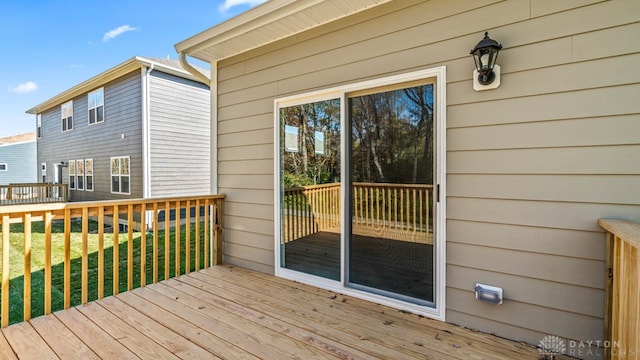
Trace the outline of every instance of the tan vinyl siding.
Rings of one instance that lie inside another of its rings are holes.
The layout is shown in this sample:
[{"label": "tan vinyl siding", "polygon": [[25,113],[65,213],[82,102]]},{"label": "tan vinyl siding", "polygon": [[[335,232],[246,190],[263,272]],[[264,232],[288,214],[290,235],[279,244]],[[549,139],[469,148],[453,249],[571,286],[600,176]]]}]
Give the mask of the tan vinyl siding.
[{"label": "tan vinyl siding", "polygon": [[149,109],[150,186],[150,197],[201,195],[211,193],[210,168],[210,99],[209,88],[201,84],[157,71],[152,71],[149,83]]},{"label": "tan vinyl siding", "polygon": [[[640,222],[640,95],[640,41],[640,2],[632,0],[600,1],[553,1],[549,0],[465,1],[432,0],[428,1],[396,1],[219,63],[218,156],[219,192],[227,194],[225,261],[273,273],[273,192],[273,148],[274,98],[443,65],[447,65],[447,321],[535,344],[548,334],[584,341],[603,338],[604,234],[597,224],[598,217],[618,217]],[[505,47],[497,59],[502,68],[502,84],[497,90],[474,92],[471,79],[473,63],[468,53],[486,30]],[[496,307],[476,301],[472,290],[476,281],[504,287],[506,303]]]}]

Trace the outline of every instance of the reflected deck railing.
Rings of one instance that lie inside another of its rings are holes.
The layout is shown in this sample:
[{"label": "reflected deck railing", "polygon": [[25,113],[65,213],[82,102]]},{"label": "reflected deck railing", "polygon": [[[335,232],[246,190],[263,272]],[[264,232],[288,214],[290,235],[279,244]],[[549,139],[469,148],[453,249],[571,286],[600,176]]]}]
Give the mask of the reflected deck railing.
[{"label": "reflected deck railing", "polygon": [[605,299],[605,338],[610,346],[606,349],[606,358],[613,359],[637,359],[640,349],[640,224],[622,220],[599,219],[599,225],[607,231],[606,259],[608,276]]},{"label": "reflected deck railing", "polygon": [[[361,235],[394,234],[393,238],[409,241],[431,241],[430,237],[418,236],[428,234],[431,228],[430,219],[433,185],[411,184],[367,183],[353,183],[352,194],[353,206],[352,231]],[[283,202],[282,223],[282,241],[285,243],[323,231],[338,231],[340,227],[340,182],[318,185],[297,187],[285,190]]]},{"label": "reflected deck railing", "polygon": [[67,184],[30,183],[23,183],[19,184],[0,185],[0,205],[32,204],[43,203],[68,202],[68,188]]},{"label": "reflected deck railing", "polygon": [[[222,262],[222,214],[224,195],[204,196],[49,204],[0,206],[1,244],[1,269],[0,326],[6,327],[12,322],[26,321],[35,316],[46,314],[96,299],[218,264]],[[44,307],[41,313],[32,313],[32,304]],[[52,285],[54,270],[59,287],[52,291]],[[22,314],[15,314],[15,308],[20,306],[14,302],[22,302]],[[32,281],[32,273],[37,274],[38,283]],[[121,252],[120,243],[126,243],[126,250]],[[36,235],[33,229],[38,229],[43,235]],[[53,257],[62,261],[54,264]],[[136,226],[142,231],[133,233]],[[73,259],[71,253],[80,253]],[[120,277],[121,269],[127,275]],[[89,253],[90,244],[95,251]]]}]

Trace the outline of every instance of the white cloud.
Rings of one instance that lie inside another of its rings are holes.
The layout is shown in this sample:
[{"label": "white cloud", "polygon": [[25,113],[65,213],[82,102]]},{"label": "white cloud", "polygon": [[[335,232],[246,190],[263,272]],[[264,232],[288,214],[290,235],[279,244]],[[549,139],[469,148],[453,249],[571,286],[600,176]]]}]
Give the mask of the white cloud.
[{"label": "white cloud", "polygon": [[35,83],[31,81],[27,81],[18,85],[15,87],[10,87],[9,86],[8,91],[13,92],[19,94],[28,93],[34,91],[38,89],[38,85]]},{"label": "white cloud", "polygon": [[104,42],[108,42],[109,40],[113,39],[122,34],[126,32],[133,31],[137,30],[137,28],[129,25],[123,25],[115,29],[113,29],[104,34],[102,41]]},{"label": "white cloud", "polygon": [[222,12],[226,12],[227,11],[234,6],[247,5],[252,7],[260,4],[265,2],[267,0],[225,0],[223,4],[219,6],[219,10]]}]

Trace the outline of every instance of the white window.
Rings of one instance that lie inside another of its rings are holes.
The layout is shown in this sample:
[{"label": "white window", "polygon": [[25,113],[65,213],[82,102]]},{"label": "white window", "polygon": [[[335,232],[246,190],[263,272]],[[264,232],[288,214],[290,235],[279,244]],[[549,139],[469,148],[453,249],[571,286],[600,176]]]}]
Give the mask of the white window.
[{"label": "white window", "polygon": [[87,191],[92,191],[94,190],[93,175],[93,160],[88,158],[85,162],[84,173],[85,171],[85,187]]},{"label": "white window", "polygon": [[111,160],[111,193],[130,194],[130,157],[112,157]]},{"label": "white window", "polygon": [[101,88],[88,94],[88,105],[89,125],[104,122],[104,88]]},{"label": "white window", "polygon": [[77,190],[84,190],[84,161],[82,160],[77,160],[76,163],[76,180],[77,178],[76,184]]},{"label": "white window", "polygon": [[6,163],[0,163],[0,171],[8,171],[8,164]]},{"label": "white window", "polygon": [[41,114],[37,114],[36,119],[37,137],[37,138],[41,138],[42,136],[42,121]]},{"label": "white window", "polygon": [[76,176],[75,164],[76,164],[74,160],[70,160],[69,163],[69,189],[75,189],[76,187]]},{"label": "white window", "polygon": [[61,112],[62,130],[63,132],[68,131],[73,129],[73,101],[70,101],[66,103],[61,105]]}]

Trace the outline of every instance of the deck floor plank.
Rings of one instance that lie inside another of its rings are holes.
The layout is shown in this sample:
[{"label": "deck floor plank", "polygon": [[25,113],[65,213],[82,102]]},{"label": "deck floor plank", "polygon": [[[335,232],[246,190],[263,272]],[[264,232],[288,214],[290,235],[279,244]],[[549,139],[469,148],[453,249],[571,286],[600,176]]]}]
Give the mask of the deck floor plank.
[{"label": "deck floor plank", "polygon": [[356,359],[538,359],[540,355],[533,347],[361,300],[238,267],[225,265],[214,267],[87,304],[0,329],[0,359],[57,359],[61,358],[150,359],[257,359],[261,358]]},{"label": "deck floor plank", "polygon": [[[213,294],[205,290],[197,284],[191,286],[189,283],[171,279],[165,284],[159,284],[173,289],[177,289],[207,304],[211,315],[216,316],[218,313],[227,311],[248,320],[296,340],[330,353],[339,358],[362,359],[371,358],[370,354],[355,349],[338,342],[283,321],[276,317],[269,314],[256,311],[236,302]],[[181,297],[180,301],[185,300]],[[190,277],[183,277],[187,279]]]},{"label": "deck floor plank", "polygon": [[106,359],[139,359],[139,357],[124,346],[75,308],[71,308],[64,311],[55,312],[55,316],[70,329],[74,332],[74,334],[86,344],[90,346],[95,353],[101,358]]},{"label": "deck floor plank", "polygon": [[[271,291],[278,286],[284,291],[288,292],[288,296],[294,296],[298,299],[313,301],[316,312],[323,304],[327,312],[334,313],[338,310],[341,318],[348,317],[358,324],[362,324],[361,319],[380,319],[374,326],[379,330],[389,329],[387,336],[398,337],[403,341],[408,336],[420,336],[427,339],[427,344],[418,338],[416,341],[427,347],[445,343],[449,345],[445,350],[447,354],[460,353],[461,358],[466,358],[470,355],[463,349],[470,347],[470,353],[490,354],[494,358],[511,359],[514,351],[525,356],[537,355],[537,351],[531,347],[508,340],[459,327],[454,325],[381,306],[367,301],[341,295],[334,298],[329,291],[295,282],[295,289],[302,290],[309,293],[312,297],[292,293],[291,281],[265,274],[249,271],[240,267],[235,267],[223,277],[227,280],[233,281],[233,274],[239,278],[245,279],[244,283],[251,284],[269,282],[269,286],[261,286],[259,290],[270,296],[277,296],[282,291]],[[216,272],[206,270],[201,273],[218,276]],[[247,276],[256,278],[257,282],[246,281]],[[506,352],[501,358],[500,351]],[[345,306],[347,302],[351,306]]]},{"label": "deck floor plank", "polygon": [[[177,315],[187,319],[192,323],[233,344],[249,351],[255,356],[266,359],[289,358],[318,358],[335,359],[329,354],[307,346],[301,343],[290,339],[276,332],[250,322],[229,312],[219,312],[212,316],[208,310],[205,303],[196,299],[185,293],[171,288],[154,285],[145,288],[136,290],[136,293],[151,302],[163,307]],[[199,302],[197,308],[193,309],[181,302],[175,302],[181,299],[188,303],[190,299]]]},{"label": "deck floor plank", "polygon": [[179,359],[178,357],[156,343],[141,332],[129,325],[121,321],[114,315],[97,303],[89,303],[86,305],[77,307],[77,309],[112,337],[135,354],[143,358],[154,359],[162,359],[175,360]]},{"label": "deck floor plank", "polygon": [[[302,297],[298,294],[292,297],[288,297],[275,290],[268,290],[264,293],[251,289],[255,283],[246,281],[242,286],[242,292],[235,295],[234,300],[240,302],[245,306],[250,307],[260,304],[264,312],[277,313],[293,322],[299,327],[313,326],[313,331],[326,336],[331,336],[335,339],[349,339],[348,344],[362,344],[362,348],[381,358],[406,359],[419,358],[442,359],[462,359],[462,356],[453,356],[445,352],[440,346],[429,349],[429,354],[426,354],[425,348],[414,340],[410,341],[404,339],[394,342],[385,334],[366,325],[373,319],[360,318],[356,319],[341,316],[345,313],[330,310],[326,312],[319,311],[317,304],[325,299],[330,300],[333,294],[327,291],[323,297],[308,298]],[[216,278],[207,278],[207,272],[190,274],[195,278],[206,283],[205,287],[210,288],[219,287],[220,296],[229,296],[235,289],[227,286],[238,281],[233,275],[230,279]],[[323,330],[319,329],[318,325],[328,325]],[[293,303],[290,299],[296,299]]]},{"label": "deck floor plank", "polygon": [[211,353],[211,357],[215,356],[222,359],[259,359],[243,349],[221,339],[208,332],[198,328],[192,323],[168,311],[164,308],[149,302],[145,299],[131,292],[127,292],[118,295],[118,299],[139,310],[147,316],[157,321],[165,326],[173,329],[187,339],[192,342],[202,347]]},{"label": "deck floor plank", "polygon": [[99,358],[90,348],[57,318],[53,316],[45,316],[32,319],[30,323],[38,333],[48,344],[60,359],[83,359],[90,360]]},{"label": "deck floor plank", "polygon": [[123,322],[137,329],[142,332],[148,337],[182,359],[198,359],[213,358],[212,354],[201,347],[147,316],[123,302],[116,297],[109,297],[98,301],[99,304],[116,316]]},{"label": "deck floor plank", "polygon": [[19,359],[29,360],[60,359],[44,340],[40,337],[31,324],[27,322],[23,322],[9,326],[3,330],[4,335]]},{"label": "deck floor plank", "polygon": [[13,350],[10,345],[7,341],[3,334],[0,334],[0,360],[17,360],[17,358]]}]

